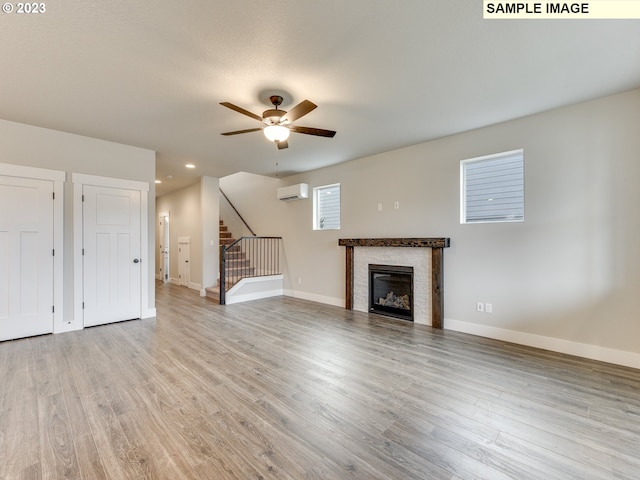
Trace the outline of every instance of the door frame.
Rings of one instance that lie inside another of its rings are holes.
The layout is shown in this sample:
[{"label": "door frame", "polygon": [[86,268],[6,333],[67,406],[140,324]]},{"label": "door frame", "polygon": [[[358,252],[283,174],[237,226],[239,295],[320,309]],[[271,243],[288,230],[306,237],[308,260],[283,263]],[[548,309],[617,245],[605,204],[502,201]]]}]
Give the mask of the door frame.
[{"label": "door frame", "polygon": [[52,181],[54,197],[53,208],[53,300],[53,333],[60,333],[74,329],[71,320],[65,322],[64,315],[64,284],[63,280],[64,264],[64,236],[63,232],[64,226],[63,218],[64,208],[64,183],[66,179],[66,172],[63,171],[17,165],[0,163],[0,175],[4,176],[40,180]]},{"label": "door frame", "polygon": [[149,184],[145,182],[82,174],[72,173],[73,193],[73,226],[74,246],[73,250],[74,260],[74,323],[78,329],[84,328],[83,295],[84,274],[82,250],[83,246],[83,210],[82,201],[83,189],[85,185],[133,190],[140,191],[140,240],[141,244],[140,254],[143,264],[140,277],[140,318],[148,318],[156,315],[155,308],[149,308],[149,281],[150,270],[155,272],[155,255],[149,255],[149,211],[148,202]]},{"label": "door frame", "polygon": [[[162,211],[157,216],[159,222],[164,222],[161,229],[159,227],[158,235],[159,239],[155,244],[158,248],[159,255],[158,256],[158,265],[162,267],[161,273],[156,278],[160,280],[164,283],[170,283],[170,268],[168,268],[170,263],[170,252],[167,260],[165,263],[165,254],[162,250],[166,250],[170,248],[170,240],[168,237],[171,235],[166,233],[168,223],[167,218],[170,218],[170,211]],[[161,248],[161,241],[164,245],[164,249]]]}]

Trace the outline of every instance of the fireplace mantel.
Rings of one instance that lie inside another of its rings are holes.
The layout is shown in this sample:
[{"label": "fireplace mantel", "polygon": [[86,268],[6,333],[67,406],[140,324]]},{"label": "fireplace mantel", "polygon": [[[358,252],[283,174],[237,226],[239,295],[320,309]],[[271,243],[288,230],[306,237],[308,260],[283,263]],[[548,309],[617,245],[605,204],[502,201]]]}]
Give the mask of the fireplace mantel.
[{"label": "fireplace mantel", "polygon": [[432,248],[445,248],[450,246],[450,238],[440,237],[438,238],[374,238],[352,239],[339,239],[339,246],[354,247],[410,247],[419,248],[423,247]]},{"label": "fireplace mantel", "polygon": [[413,248],[430,248],[432,256],[431,266],[431,320],[433,328],[443,328],[443,310],[444,306],[443,287],[443,249],[450,246],[450,239],[445,237],[436,238],[373,238],[351,239],[339,239],[338,244],[346,247],[346,292],[345,309],[353,310],[353,281],[354,247],[390,247]]}]

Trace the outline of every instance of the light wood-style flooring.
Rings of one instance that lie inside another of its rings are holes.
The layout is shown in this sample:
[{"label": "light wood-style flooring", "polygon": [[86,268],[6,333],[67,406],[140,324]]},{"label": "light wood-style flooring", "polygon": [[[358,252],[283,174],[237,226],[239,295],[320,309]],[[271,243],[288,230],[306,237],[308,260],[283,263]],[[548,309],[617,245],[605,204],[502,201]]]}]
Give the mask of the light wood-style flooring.
[{"label": "light wood-style flooring", "polygon": [[523,347],[285,297],[228,306],[216,305],[185,288],[159,284],[157,291],[157,318],[119,323],[70,333],[0,343],[0,479],[453,479],[640,479],[640,371]]}]

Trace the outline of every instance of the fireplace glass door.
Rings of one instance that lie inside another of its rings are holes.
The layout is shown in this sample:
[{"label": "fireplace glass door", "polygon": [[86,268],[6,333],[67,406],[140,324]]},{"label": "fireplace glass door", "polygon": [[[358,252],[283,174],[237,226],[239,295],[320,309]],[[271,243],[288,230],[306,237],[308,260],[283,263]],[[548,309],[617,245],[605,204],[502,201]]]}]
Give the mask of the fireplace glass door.
[{"label": "fireplace glass door", "polygon": [[406,320],[413,321],[413,267],[369,264],[369,311]]}]

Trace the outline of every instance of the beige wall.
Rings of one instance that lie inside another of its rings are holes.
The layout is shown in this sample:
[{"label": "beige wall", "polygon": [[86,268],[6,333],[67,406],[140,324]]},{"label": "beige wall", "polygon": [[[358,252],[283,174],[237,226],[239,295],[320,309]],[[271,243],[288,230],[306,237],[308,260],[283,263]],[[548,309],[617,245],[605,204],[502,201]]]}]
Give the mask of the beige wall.
[{"label": "beige wall", "polygon": [[[197,183],[157,198],[156,203],[156,212],[170,212],[170,274],[172,282],[178,283],[178,237],[190,237],[190,261],[191,265],[190,280],[198,290],[202,288],[202,237],[201,190],[201,184]],[[159,241],[156,241],[154,252],[158,257]],[[156,237],[159,238],[159,224],[156,218]],[[156,274],[159,274],[159,267],[156,265]]]},{"label": "beige wall", "polygon": [[[221,182],[228,194],[252,206],[243,209],[250,224],[271,226],[269,233],[284,236],[286,261],[285,286],[291,295],[337,304],[344,304],[344,250],[336,245],[339,238],[364,237],[451,237],[451,248],[445,250],[445,327],[640,367],[640,220],[639,207],[640,149],[640,89],[629,92],[544,113],[286,178],[280,182],[270,179],[261,182],[253,180],[247,189],[237,182],[232,186]],[[521,148],[525,151],[525,223],[460,225],[459,216],[459,160]],[[305,182],[314,187],[337,182],[342,184],[342,229],[338,231],[312,231],[312,199],[287,203],[274,201],[276,184],[283,185]],[[493,314],[475,312],[476,301],[493,303]],[[378,202],[383,204],[383,212],[377,210]],[[392,208],[396,200],[401,208]]]},{"label": "beige wall", "polygon": [[219,182],[218,178],[204,176],[201,179],[201,211],[202,233],[202,284],[201,295],[205,295],[204,288],[215,286],[219,277]]},{"label": "beige wall", "polygon": [[[156,199],[156,210],[158,214],[169,212],[170,250],[169,259],[170,281],[178,284],[178,238],[183,237],[190,237],[190,288],[199,290],[201,295],[205,294],[204,289],[217,284],[219,256],[219,190],[218,179],[204,176],[197,183]],[[154,250],[157,259],[160,258],[160,243],[161,233],[158,216],[155,221],[156,235],[157,239]],[[155,273],[160,277],[160,266],[158,260]]]},{"label": "beige wall", "polygon": [[71,182],[71,173],[77,173],[145,182],[150,185],[148,214],[149,224],[149,253],[151,257],[147,263],[149,282],[148,309],[154,308],[155,303],[153,246],[154,242],[153,228],[155,185],[155,152],[149,150],[18,123],[0,120],[0,162],[10,164],[64,171],[68,174],[64,189],[65,194],[64,209],[64,318],[72,321],[73,311],[73,186]]}]

